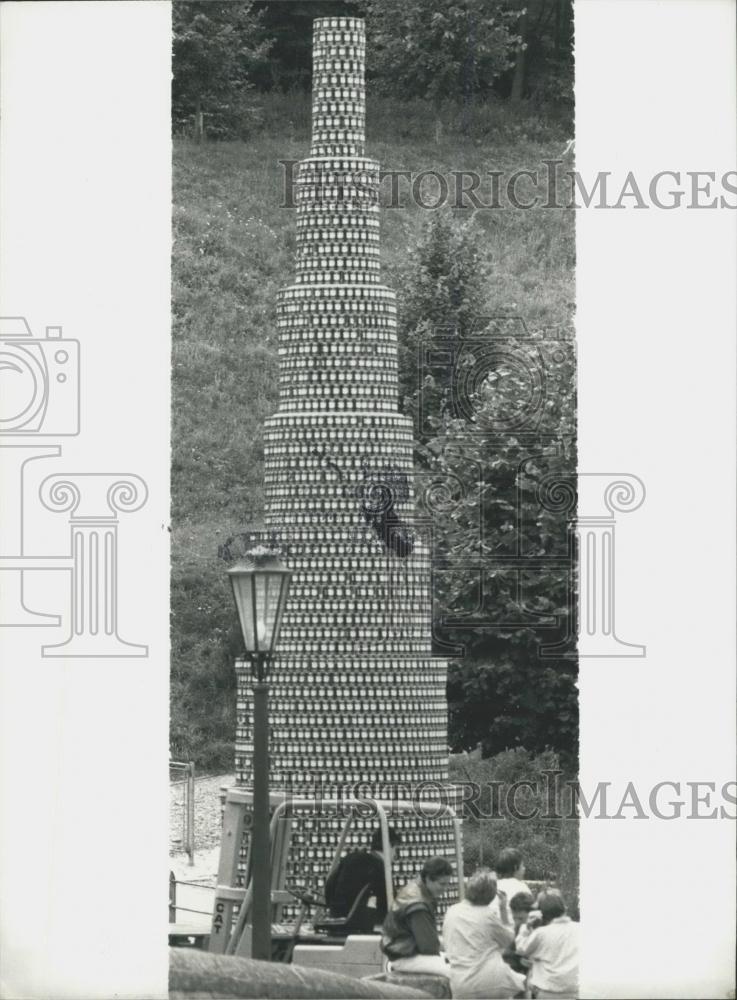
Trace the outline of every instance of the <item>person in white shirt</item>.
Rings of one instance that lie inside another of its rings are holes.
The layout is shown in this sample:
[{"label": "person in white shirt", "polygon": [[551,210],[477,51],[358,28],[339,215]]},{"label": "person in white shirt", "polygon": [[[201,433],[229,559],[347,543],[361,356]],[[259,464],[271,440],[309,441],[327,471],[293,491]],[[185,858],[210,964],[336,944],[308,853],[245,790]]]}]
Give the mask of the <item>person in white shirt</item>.
[{"label": "person in white shirt", "polygon": [[508,848],[501,851],[496,861],[495,869],[497,878],[497,892],[505,892],[508,901],[519,893],[530,891],[528,884],[524,881],[525,867],[521,854],[517,849]]},{"label": "person in white shirt", "polygon": [[449,907],[444,919],[442,935],[445,954],[450,966],[450,980],[454,998],[512,998],[523,990],[525,976],[513,971],[502,957],[503,953],[514,941],[514,930],[507,911],[507,903],[504,897],[500,899],[501,918],[488,906],[497,894],[496,881],[492,872],[487,869],[479,869],[468,879],[465,899]]},{"label": "person in white shirt", "polygon": [[527,923],[521,926],[516,941],[516,953],[532,961],[528,982],[537,998],[576,998],[578,993],[579,937],[579,924],[568,918],[562,895],[555,889],[538,894],[537,909],[530,912]]},{"label": "person in white shirt", "polygon": [[525,868],[520,851],[513,848],[508,848],[501,851],[497,857],[495,869],[497,884],[497,896],[491,905],[494,912],[499,916],[499,907],[498,903],[499,895],[503,893],[509,902],[516,894],[530,892],[528,884],[522,880],[525,873]]}]

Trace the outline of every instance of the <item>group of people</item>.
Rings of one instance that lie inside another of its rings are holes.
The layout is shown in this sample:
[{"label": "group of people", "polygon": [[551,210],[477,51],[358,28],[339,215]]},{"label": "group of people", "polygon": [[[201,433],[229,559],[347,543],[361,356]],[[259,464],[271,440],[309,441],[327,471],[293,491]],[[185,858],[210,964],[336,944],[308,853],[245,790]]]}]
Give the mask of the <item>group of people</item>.
[{"label": "group of people", "polygon": [[437,927],[437,905],[451,884],[453,869],[443,857],[432,857],[423,864],[419,877],[399,890],[390,909],[387,905],[385,863],[390,871],[393,854],[402,841],[394,829],[389,831],[389,859],[383,857],[381,832],[374,832],[370,850],[347,853],[327,879],[325,895],[332,916],[342,918],[349,933],[368,933],[381,926],[381,947],[393,972],[430,973],[448,978],[454,998],[576,998],[578,989],[578,923],[569,918],[561,892],[549,888],[534,896],[524,880],[525,866],[519,850],[503,849],[496,860],[495,871],[481,867],[466,880],[465,897],[447,909],[439,935]]}]

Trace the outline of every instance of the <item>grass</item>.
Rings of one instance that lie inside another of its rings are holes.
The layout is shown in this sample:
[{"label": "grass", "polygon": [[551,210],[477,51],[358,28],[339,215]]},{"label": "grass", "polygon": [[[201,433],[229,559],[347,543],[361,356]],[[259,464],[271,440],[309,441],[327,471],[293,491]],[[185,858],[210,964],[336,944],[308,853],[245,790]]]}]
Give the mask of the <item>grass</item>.
[{"label": "grass", "polygon": [[[293,280],[296,210],[282,208],[282,160],[298,160],[309,153],[310,102],[303,93],[259,96],[253,118],[259,123],[248,142],[206,142],[199,146],[182,137],[174,142],[173,246],[172,581],[172,740],[203,769],[230,769],[235,715],[232,660],[239,646],[219,545],[231,534],[261,526],[262,511],[263,420],[277,408],[276,291]],[[440,143],[434,143],[434,111],[422,102],[399,106],[377,98],[369,99],[366,154],[379,159],[385,169],[451,171],[536,169],[544,159],[559,158],[571,134],[570,124],[541,109],[494,102],[467,109],[443,108],[444,130]],[[573,311],[574,213],[539,208],[526,211],[457,211],[459,221],[475,229],[487,278],[486,300],[478,312],[523,316],[531,328],[568,325]],[[382,213],[382,281],[400,291],[411,278],[414,263],[407,251],[419,236],[430,213],[412,204]]]}]

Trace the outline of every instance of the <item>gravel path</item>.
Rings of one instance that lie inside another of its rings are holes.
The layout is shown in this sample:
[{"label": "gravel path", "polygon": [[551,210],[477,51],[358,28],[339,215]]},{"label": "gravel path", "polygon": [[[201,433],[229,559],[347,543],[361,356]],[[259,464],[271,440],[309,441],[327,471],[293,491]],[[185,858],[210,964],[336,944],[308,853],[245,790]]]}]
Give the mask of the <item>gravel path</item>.
[{"label": "gravel path", "polygon": [[[220,843],[221,817],[220,790],[222,786],[234,785],[235,779],[231,773],[222,775],[195,777],[195,860],[204,855],[209,857],[215,848],[215,854]],[[172,861],[183,862],[186,866],[187,858],[183,843],[183,821],[185,786],[182,782],[170,782],[170,843],[169,854]]]}]

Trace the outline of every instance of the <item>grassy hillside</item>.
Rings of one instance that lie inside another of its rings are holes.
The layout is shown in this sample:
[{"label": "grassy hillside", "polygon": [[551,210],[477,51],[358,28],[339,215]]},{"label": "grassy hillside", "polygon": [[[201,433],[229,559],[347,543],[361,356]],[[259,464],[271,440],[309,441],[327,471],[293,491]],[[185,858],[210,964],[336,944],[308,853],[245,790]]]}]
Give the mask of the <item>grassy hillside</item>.
[{"label": "grassy hillside", "polygon": [[[282,170],[277,161],[304,158],[309,149],[309,100],[300,95],[269,95],[260,99],[251,142],[193,144],[183,138],[174,143],[173,254],[172,656],[172,743],[180,752],[194,756],[200,768],[231,768],[235,708],[232,659],[240,646],[219,546],[231,534],[259,526],[262,512],[262,423],[277,406],[275,304],[276,289],[292,280],[296,211],[282,208]],[[527,108],[519,112],[500,102],[468,111],[446,108],[443,140],[435,144],[432,111],[424,104],[396,106],[372,99],[367,127],[367,152],[388,169],[423,171],[540,169],[543,159],[559,157],[571,135],[570,126]],[[487,301],[479,304],[479,313],[521,314],[532,328],[569,324],[573,307],[574,232],[572,211],[544,210],[458,212],[458,216],[477,229],[487,274]],[[414,205],[382,212],[382,279],[401,293],[414,266],[410,251],[430,213]]]}]

